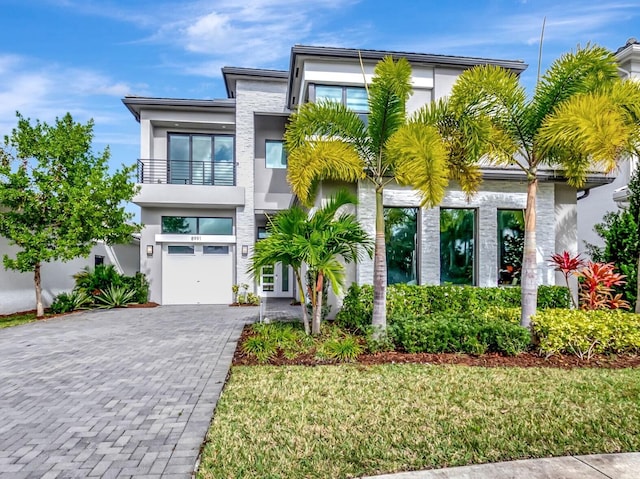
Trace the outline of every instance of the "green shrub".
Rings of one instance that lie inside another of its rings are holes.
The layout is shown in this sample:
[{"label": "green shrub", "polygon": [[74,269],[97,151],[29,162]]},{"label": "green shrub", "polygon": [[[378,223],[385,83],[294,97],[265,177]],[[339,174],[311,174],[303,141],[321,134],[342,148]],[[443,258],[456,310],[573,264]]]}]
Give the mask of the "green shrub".
[{"label": "green shrub", "polygon": [[83,290],[91,295],[96,295],[101,290],[105,290],[110,286],[119,286],[123,285],[123,276],[118,273],[113,265],[98,265],[93,269],[86,267],[74,276],[75,280],[75,289]]},{"label": "green shrub", "polygon": [[505,321],[489,319],[467,313],[455,313],[448,312],[430,314],[423,317],[406,316],[394,318],[389,328],[389,335],[396,345],[407,352],[412,353],[426,352],[431,353],[458,353],[481,354],[489,351],[510,355],[515,355],[527,349],[530,343],[530,335],[527,329]]},{"label": "green shrub", "polygon": [[121,286],[110,285],[104,290],[102,290],[94,297],[95,301],[99,306],[101,308],[108,309],[120,307],[124,307],[127,305],[132,303],[137,292],[123,285]]},{"label": "green shrub", "polygon": [[259,362],[263,363],[276,356],[277,352],[277,345],[270,339],[260,335],[256,335],[246,339],[243,345],[244,352],[257,358]]},{"label": "green shrub", "polygon": [[120,281],[123,286],[126,286],[130,289],[135,291],[133,302],[143,304],[148,302],[149,284],[145,274],[138,272],[133,276],[120,276]]},{"label": "green shrub", "polygon": [[[469,312],[486,311],[492,308],[519,308],[521,299],[521,287],[483,287],[440,285],[426,285],[422,286],[397,284],[387,287],[387,317],[392,319],[401,316],[423,316],[429,314],[443,312]],[[364,333],[371,322],[373,306],[373,289],[371,285],[357,285],[353,284],[349,289],[343,301],[343,305],[336,317],[336,323],[342,327],[355,332]],[[560,286],[540,286],[538,292],[538,309],[554,308],[570,308],[570,298],[568,288]]]},{"label": "green shrub", "polygon": [[343,362],[350,362],[356,360],[360,354],[364,353],[364,348],[360,342],[359,339],[352,335],[347,335],[340,338],[330,338],[324,341],[319,349],[319,354],[321,357],[325,357]]},{"label": "green shrub", "polygon": [[50,307],[50,311],[55,314],[60,314],[86,308],[92,302],[92,298],[85,292],[76,290],[69,293],[62,293],[56,296]]},{"label": "green shrub", "polygon": [[605,311],[601,310],[571,310],[550,309],[537,312],[532,321],[534,335],[537,341],[540,352],[548,356],[559,353],[573,354],[581,358],[590,358],[593,354],[606,353],[624,353],[629,352],[636,353],[640,351],[640,314],[636,314],[614,310]]}]

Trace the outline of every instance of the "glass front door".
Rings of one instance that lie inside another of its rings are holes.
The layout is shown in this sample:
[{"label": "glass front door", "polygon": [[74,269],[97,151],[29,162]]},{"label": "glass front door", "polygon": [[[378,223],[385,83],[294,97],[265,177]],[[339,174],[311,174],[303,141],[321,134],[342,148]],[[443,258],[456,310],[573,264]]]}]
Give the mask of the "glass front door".
[{"label": "glass front door", "polygon": [[292,268],[288,265],[284,266],[280,263],[277,264],[263,267],[261,273],[260,290],[263,295],[269,297],[281,297],[294,298],[294,276]]}]

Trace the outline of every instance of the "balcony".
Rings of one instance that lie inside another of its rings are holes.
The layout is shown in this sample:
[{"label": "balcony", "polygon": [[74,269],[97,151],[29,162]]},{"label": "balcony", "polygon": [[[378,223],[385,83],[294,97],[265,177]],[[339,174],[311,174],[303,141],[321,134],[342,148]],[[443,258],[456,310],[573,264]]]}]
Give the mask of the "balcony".
[{"label": "balcony", "polygon": [[143,184],[147,183],[162,184],[195,185],[218,186],[235,186],[235,162],[231,161],[183,161],[151,159],[138,159],[137,164],[137,182]]},{"label": "balcony", "polygon": [[133,199],[134,204],[144,207],[160,207],[205,208],[212,209],[237,207],[245,204],[245,188],[235,186],[235,162],[211,162],[172,161],[152,159],[138,159],[137,164],[137,182],[142,185],[139,192]]}]

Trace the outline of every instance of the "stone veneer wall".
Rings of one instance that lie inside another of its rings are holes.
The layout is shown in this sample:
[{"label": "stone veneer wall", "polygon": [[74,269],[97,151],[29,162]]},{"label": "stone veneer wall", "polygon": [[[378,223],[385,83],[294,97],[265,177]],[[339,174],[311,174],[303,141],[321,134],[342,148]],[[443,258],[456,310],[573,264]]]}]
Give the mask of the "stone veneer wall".
[{"label": "stone veneer wall", "polygon": [[[497,209],[524,209],[526,204],[526,186],[525,182],[507,181],[485,181],[477,194],[468,201],[462,191],[455,184],[450,186],[440,206],[428,209],[421,209],[418,218],[419,240],[420,284],[440,284],[440,251],[439,208],[475,208],[477,212],[477,285],[482,286],[497,286],[498,261]],[[556,249],[556,236],[555,185],[551,183],[539,183],[537,199],[537,242],[538,278],[539,284],[555,284],[555,278],[552,269],[547,267],[547,260]],[[358,189],[358,219],[371,235],[375,235],[375,195],[370,183],[362,182]],[[408,188],[397,186],[390,186],[385,189],[383,205],[391,207],[419,207],[420,200],[416,192]],[[373,262],[367,259],[358,264],[356,277],[359,284],[371,284],[373,280]]]},{"label": "stone veneer wall", "polygon": [[[250,262],[251,255],[255,242],[256,233],[254,203],[254,173],[255,133],[254,112],[268,112],[281,113],[286,102],[286,81],[276,82],[238,80],[236,86],[236,185],[245,188],[245,205],[236,209],[236,238],[237,242],[236,253],[236,277],[235,282],[239,284],[244,283],[256,286],[254,282],[247,272]],[[241,255],[242,245],[249,245],[250,254],[246,256]]]}]

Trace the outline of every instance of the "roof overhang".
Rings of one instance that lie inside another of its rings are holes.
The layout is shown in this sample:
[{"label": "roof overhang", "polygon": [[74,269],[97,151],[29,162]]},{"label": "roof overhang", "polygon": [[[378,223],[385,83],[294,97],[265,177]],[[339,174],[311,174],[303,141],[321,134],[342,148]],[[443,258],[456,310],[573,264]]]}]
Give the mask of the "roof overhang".
[{"label": "roof overhang", "polygon": [[286,81],[289,75],[288,71],[250,68],[232,67],[226,66],[221,69],[225,84],[227,95],[230,98],[236,98],[236,84],[238,80],[243,79],[266,81]]},{"label": "roof overhang", "polygon": [[217,99],[209,100],[187,99],[157,98],[132,96],[128,96],[122,99],[122,102],[138,121],[140,121],[140,111],[143,109],[154,109],[188,111],[210,111],[214,109],[222,111],[235,111],[235,99]]}]

